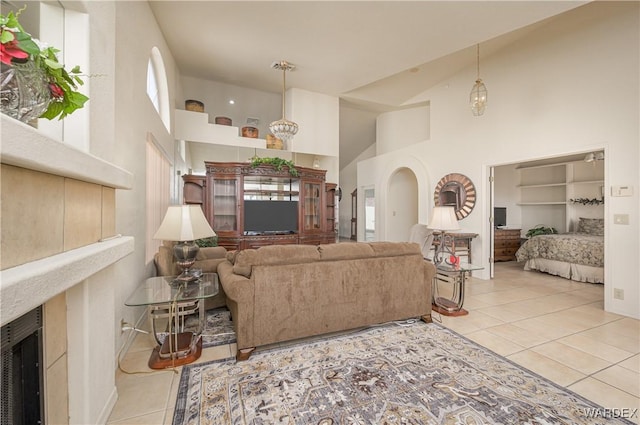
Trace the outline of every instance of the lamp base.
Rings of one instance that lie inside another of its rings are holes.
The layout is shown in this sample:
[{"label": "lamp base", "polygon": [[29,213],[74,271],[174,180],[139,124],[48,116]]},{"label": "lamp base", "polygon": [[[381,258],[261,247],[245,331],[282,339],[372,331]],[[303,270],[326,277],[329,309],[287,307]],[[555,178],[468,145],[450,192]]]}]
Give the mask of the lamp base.
[{"label": "lamp base", "polygon": [[191,273],[189,269],[186,269],[179,275],[175,277],[174,282],[179,283],[187,283],[195,281],[199,279],[199,277],[192,274]]},{"label": "lamp base", "polygon": [[173,252],[176,259],[176,264],[182,269],[182,273],[174,279],[178,282],[189,282],[197,280],[199,276],[196,276],[190,272],[190,268],[195,264],[196,258],[199,251],[199,246],[193,241],[183,241],[175,244],[173,248]]}]

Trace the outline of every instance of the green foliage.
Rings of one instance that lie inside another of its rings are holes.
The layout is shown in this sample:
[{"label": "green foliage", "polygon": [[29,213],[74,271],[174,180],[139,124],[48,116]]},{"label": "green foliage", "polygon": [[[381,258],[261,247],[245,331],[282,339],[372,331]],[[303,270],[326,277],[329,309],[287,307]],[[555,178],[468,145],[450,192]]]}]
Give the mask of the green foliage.
[{"label": "green foliage", "polygon": [[551,227],[546,227],[543,225],[537,225],[537,226],[528,230],[525,236],[528,238],[531,237],[544,234],[557,234],[558,232],[555,228]]},{"label": "green foliage", "polygon": [[575,204],[590,205],[597,205],[604,204],[604,199],[599,199],[595,198],[591,199],[587,198],[578,198],[574,199],[570,199],[570,202]]},{"label": "green foliage", "polygon": [[77,91],[78,87],[84,84],[80,68],[76,66],[69,71],[58,60],[57,55],[60,51],[53,47],[41,47],[37,39],[33,39],[31,35],[25,31],[17,19],[24,8],[22,8],[15,15],[11,10],[6,16],[0,14],[0,41],[2,45],[0,60],[10,66],[14,63],[23,63],[27,61],[33,61],[37,67],[43,71],[47,77],[51,98],[48,108],[40,117],[52,120],[57,117],[61,119],[81,108],[88,101],[88,97]]},{"label": "green foliage", "polygon": [[212,237],[198,239],[195,241],[199,248],[207,247],[214,247],[218,246],[218,239],[217,235]]},{"label": "green foliage", "polygon": [[274,167],[278,171],[282,170],[283,166],[287,166],[291,175],[297,177],[298,173],[297,169],[295,168],[295,164],[291,161],[276,157],[272,158],[263,158],[257,157],[252,159],[251,163],[251,167],[255,168],[260,165],[270,165]]}]

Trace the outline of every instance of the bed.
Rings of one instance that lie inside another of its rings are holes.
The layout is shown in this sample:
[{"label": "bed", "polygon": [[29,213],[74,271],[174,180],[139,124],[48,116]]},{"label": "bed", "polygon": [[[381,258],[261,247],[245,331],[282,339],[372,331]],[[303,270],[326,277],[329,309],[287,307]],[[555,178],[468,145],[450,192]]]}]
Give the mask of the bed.
[{"label": "bed", "polygon": [[604,283],[604,219],[580,218],[576,233],[540,235],[532,237],[523,243],[516,253],[516,260],[525,261],[524,270],[536,270],[563,277],[575,281],[595,283]]}]

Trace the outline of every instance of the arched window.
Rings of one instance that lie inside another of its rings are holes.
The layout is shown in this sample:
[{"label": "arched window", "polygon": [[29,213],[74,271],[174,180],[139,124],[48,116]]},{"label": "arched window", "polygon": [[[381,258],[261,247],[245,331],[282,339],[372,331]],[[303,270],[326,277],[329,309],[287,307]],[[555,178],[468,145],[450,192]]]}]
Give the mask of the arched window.
[{"label": "arched window", "polygon": [[157,47],[153,47],[148,64],[147,77],[147,94],[159,115],[167,130],[170,131],[170,116],[169,99],[168,86],[164,64],[161,54]]}]

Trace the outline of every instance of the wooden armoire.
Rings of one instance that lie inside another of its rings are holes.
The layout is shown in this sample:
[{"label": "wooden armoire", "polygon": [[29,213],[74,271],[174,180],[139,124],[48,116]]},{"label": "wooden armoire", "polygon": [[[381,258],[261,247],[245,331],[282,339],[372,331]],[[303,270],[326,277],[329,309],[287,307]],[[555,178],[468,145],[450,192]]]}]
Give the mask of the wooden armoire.
[{"label": "wooden armoire", "polygon": [[273,166],[264,164],[254,166],[250,163],[224,162],[205,162],[206,176],[183,175],[184,188],[183,193],[185,204],[200,204],[208,221],[218,236],[218,244],[230,250],[236,250],[276,244],[311,244],[332,243],[336,242],[335,215],[335,184],[325,182],[326,170],[296,166],[293,174],[286,165],[279,170]]}]

